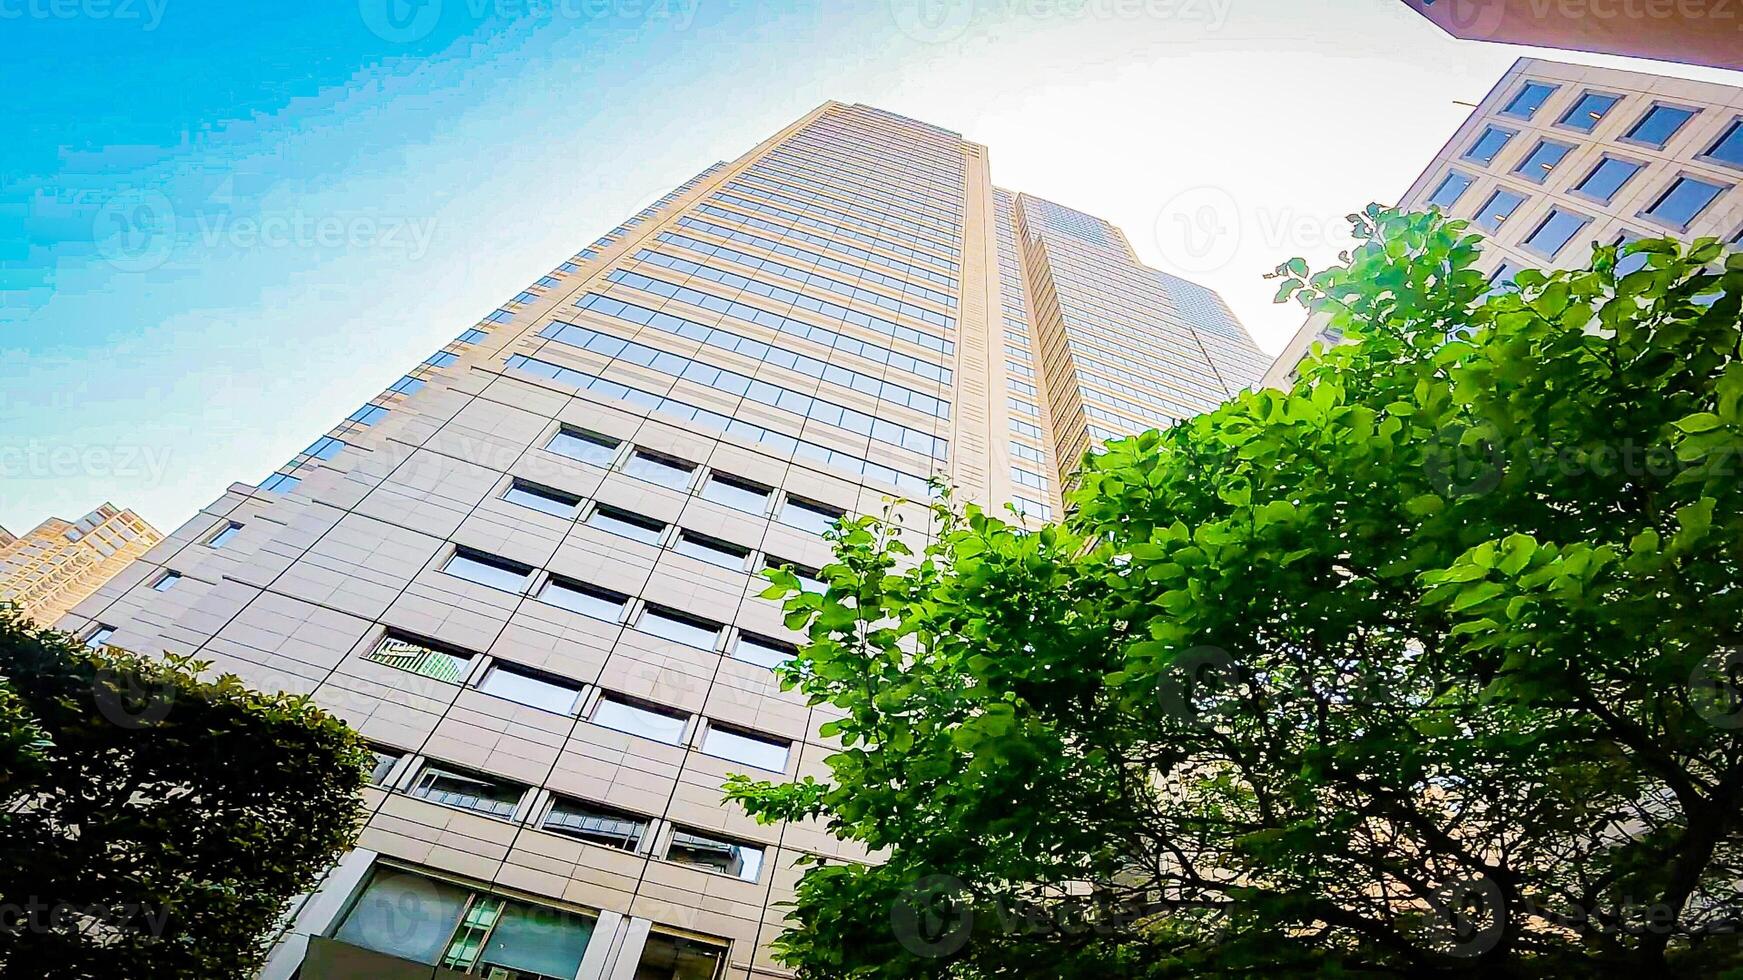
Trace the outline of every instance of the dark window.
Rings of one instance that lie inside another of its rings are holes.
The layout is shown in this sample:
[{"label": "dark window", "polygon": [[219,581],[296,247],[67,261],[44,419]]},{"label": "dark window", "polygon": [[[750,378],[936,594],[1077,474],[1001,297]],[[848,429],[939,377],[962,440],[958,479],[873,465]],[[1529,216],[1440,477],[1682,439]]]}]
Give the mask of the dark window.
[{"label": "dark window", "polygon": [[1734,167],[1743,168],[1743,118],[1733,122],[1715,144],[1706,152],[1705,157]]},{"label": "dark window", "polygon": [[625,607],[629,601],[627,596],[573,580],[552,576],[547,582],[538,595],[540,601],[578,613],[613,622],[620,622]]},{"label": "dark window", "polygon": [[471,775],[432,765],[426,765],[410,789],[410,795],[443,804],[511,820],[525,791],[523,787],[497,778]]},{"label": "dark window", "polygon": [[613,809],[589,803],[559,797],[555,799],[542,824],[544,829],[591,842],[632,852],[638,849],[649,823],[646,819]]},{"label": "dark window", "polygon": [[1694,110],[1668,105],[1653,105],[1626,135],[1626,139],[1662,149],[1695,114]]},{"label": "dark window", "polygon": [[570,458],[608,467],[615,454],[619,441],[612,438],[583,430],[564,426],[553,437],[546,447],[550,451]]},{"label": "dark window", "polygon": [[1560,118],[1559,125],[1585,132],[1591,132],[1599,121],[1620,101],[1620,96],[1591,92],[1587,92]]},{"label": "dark window", "polygon": [[699,867],[733,876],[746,881],[757,881],[764,855],[764,849],[755,845],[726,840],[685,829],[676,829],[666,855],[666,860]]},{"label": "dark window", "polygon": [[768,488],[728,475],[716,472],[711,474],[703,486],[701,496],[705,499],[750,513],[761,514],[766,512],[770,495],[772,491]]},{"label": "dark window", "polygon": [[1557,208],[1550,213],[1524,243],[1528,247],[1549,258],[1553,258],[1591,220],[1583,216]]},{"label": "dark window", "polygon": [[728,569],[743,570],[751,549],[686,530],[681,530],[674,548],[676,552]]},{"label": "dark window", "polygon": [[659,521],[606,505],[598,505],[585,522],[588,526],[651,544],[658,544],[666,525]]},{"label": "dark window", "polygon": [[462,547],[443,565],[442,571],[474,583],[511,592],[519,592],[525,589],[529,577],[534,570],[531,566],[496,556]]},{"label": "dark window", "polygon": [[637,448],[623,466],[623,472],[652,483],[677,489],[684,489],[688,486],[696,465],[673,457]]},{"label": "dark window", "polygon": [[721,975],[726,958],[726,950],[718,945],[685,937],[655,933],[649,934],[637,964],[634,980],[712,980]]},{"label": "dark window", "polygon": [[578,511],[582,501],[580,497],[516,478],[505,493],[503,499],[510,502],[564,518],[573,518]]}]

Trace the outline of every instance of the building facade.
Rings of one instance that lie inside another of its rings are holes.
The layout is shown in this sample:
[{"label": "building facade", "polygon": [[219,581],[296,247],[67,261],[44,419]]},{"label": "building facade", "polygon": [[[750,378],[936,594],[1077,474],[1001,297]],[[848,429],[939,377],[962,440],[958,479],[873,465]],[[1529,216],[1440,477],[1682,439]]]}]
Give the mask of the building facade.
[{"label": "building facade", "polygon": [[[1494,87],[1399,201],[1404,210],[1439,208],[1451,217],[1466,219],[1486,239],[1478,266],[1504,287],[1521,268],[1574,268],[1588,263],[1593,246],[1647,237],[1718,238],[1737,247],[1743,234],[1743,88],[1537,59],[1520,59]],[[1312,344],[1339,341],[1326,333],[1326,317],[1314,316],[1297,332],[1264,376],[1266,385],[1287,387]]]},{"label": "building facade", "polygon": [[0,528],[0,604],[16,604],[27,618],[41,625],[53,625],[78,603],[97,592],[100,587],[162,539],[161,533],[133,512],[105,503],[74,522],[50,517],[19,538]]},{"label": "building facade", "polygon": [[991,186],[986,149],[952,132],[868,107],[826,103],[733,162],[717,164],[545,275],[258,485],[238,484],[63,620],[63,626],[129,649],[195,653],[257,687],[307,692],[379,747],[360,843],[296,909],[265,973],[277,978],[475,976],[601,980],[703,980],[786,976],[768,954],[806,853],[847,862],[868,858],[811,823],[762,827],[720,799],[728,773],[825,778],[832,710],[781,691],[771,670],[797,649],[777,603],[760,598],[763,568],[790,565],[811,588],[832,554],[823,533],[837,516],[894,510],[917,536],[928,533],[933,476],[952,481],[966,498],[1040,519],[1057,512],[1061,474],[1090,442],[1205,408],[1257,380],[1259,354],[1215,294],[1143,269],[1106,222]]},{"label": "building facade", "polygon": [[1403,0],[1406,4],[1453,36],[1467,40],[1490,41],[1645,58],[1743,70],[1743,13],[1732,0],[1579,0],[1552,4],[1546,0]]}]

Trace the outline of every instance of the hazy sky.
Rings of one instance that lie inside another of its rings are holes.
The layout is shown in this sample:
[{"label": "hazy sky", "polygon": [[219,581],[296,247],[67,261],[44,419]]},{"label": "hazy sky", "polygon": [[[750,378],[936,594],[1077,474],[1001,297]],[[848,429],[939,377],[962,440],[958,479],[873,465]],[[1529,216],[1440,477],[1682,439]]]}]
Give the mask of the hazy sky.
[{"label": "hazy sky", "polygon": [[[1220,290],[1263,348],[1274,352],[1300,322],[1294,308],[1273,306],[1262,273],[1296,253],[1324,265],[1342,245],[1343,213],[1399,196],[1468,112],[1523,49],[1451,40],[1396,0],[837,0],[756,4],[709,0],[396,0],[274,5],[173,0],[9,0],[0,3],[0,296],[0,523],[20,532],[50,513],[73,518],[107,498],[170,530],[236,480],[257,481],[424,356],[579,248],[714,160],[732,158],[825,99],[865,102],[952,128],[990,147],[995,181],[1104,216],[1123,228],[1146,260]],[[1738,74],[1551,52],[1552,57],[1739,82]]]}]

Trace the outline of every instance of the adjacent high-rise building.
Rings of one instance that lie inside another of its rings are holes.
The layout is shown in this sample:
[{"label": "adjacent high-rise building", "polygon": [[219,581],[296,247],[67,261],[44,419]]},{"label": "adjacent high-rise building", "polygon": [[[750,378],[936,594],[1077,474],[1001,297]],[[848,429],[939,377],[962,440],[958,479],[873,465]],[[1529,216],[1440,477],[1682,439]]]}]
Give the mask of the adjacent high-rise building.
[{"label": "adjacent high-rise building", "polygon": [[1501,42],[1671,61],[1743,70],[1743,46],[1738,37],[1743,28],[1743,12],[1730,0],[1435,0],[1403,0],[1452,36],[1469,40]]},{"label": "adjacent high-rise building", "polygon": [[[1506,73],[1407,191],[1399,205],[1407,211],[1437,207],[1487,238],[1477,265],[1504,287],[1521,268],[1574,268],[1588,263],[1593,246],[1647,237],[1718,238],[1738,247],[1743,236],[1743,87],[1535,59],[1521,59]],[[1265,375],[1265,384],[1285,388],[1312,345],[1342,340],[1327,333],[1327,317],[1313,315],[1295,335]]]},{"label": "adjacent high-rise building", "polygon": [[43,625],[51,625],[162,539],[163,535],[133,512],[105,503],[74,522],[50,517],[20,538],[0,527],[0,604],[17,605],[28,619]]},{"label": "adjacent high-rise building", "polygon": [[1264,360],[1215,293],[1143,267],[1116,228],[1088,215],[991,186],[986,149],[955,133],[873,108],[827,103],[734,161],[715,165],[529,286],[258,485],[237,484],[68,617],[62,625],[129,649],[194,653],[260,687],[307,692],[358,729],[379,751],[360,843],[297,908],[265,974],[273,978],[478,976],[602,980],[704,980],[785,976],[768,954],[806,853],[844,862],[867,858],[814,823],[760,826],[720,798],[728,773],[825,778],[832,710],[780,691],[772,670],[796,651],[778,604],[761,598],[763,568],[789,565],[811,589],[832,554],[824,533],[838,516],[895,509],[917,536],[928,532],[933,477],[954,482],[965,498],[1042,519],[1059,512],[1061,483],[1088,445],[1205,410],[1256,381]]}]

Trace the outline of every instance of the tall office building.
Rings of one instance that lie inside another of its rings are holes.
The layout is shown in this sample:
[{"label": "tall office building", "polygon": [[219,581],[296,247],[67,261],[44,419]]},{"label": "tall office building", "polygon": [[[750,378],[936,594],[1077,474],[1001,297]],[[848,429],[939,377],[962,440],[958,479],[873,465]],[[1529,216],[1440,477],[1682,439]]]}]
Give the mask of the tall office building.
[{"label": "tall office building", "polygon": [[162,539],[162,534],[133,512],[105,503],[76,521],[50,517],[20,538],[0,528],[0,604],[16,604],[28,619],[44,625],[52,624]]},{"label": "tall office building", "polygon": [[733,162],[717,164],[530,286],[257,486],[237,484],[62,624],[130,649],[193,652],[261,687],[309,692],[379,747],[360,844],[298,908],[265,974],[273,978],[481,976],[642,980],[782,977],[768,953],[805,855],[865,860],[814,823],[762,827],[720,799],[728,773],[825,778],[832,710],[780,691],[770,668],[793,655],[796,640],[756,573],[788,564],[812,587],[832,552],[822,533],[838,515],[880,511],[889,497],[916,535],[929,530],[929,478],[942,475],[982,504],[1014,503],[1032,520],[1057,512],[1061,477],[1089,442],[1200,411],[1257,380],[1259,354],[1215,294],[1141,267],[1116,229],[1088,215],[991,187],[986,150],[952,132],[867,107],[827,103]]},{"label": "tall office building", "polygon": [[[1587,264],[1595,243],[1611,244],[1643,237],[1719,238],[1737,247],[1743,238],[1743,88],[1698,81],[1523,58],[1506,73],[1399,201],[1404,210],[1435,208],[1472,223],[1472,230],[1487,238],[1477,265],[1503,287],[1522,268],[1572,268]],[[1327,333],[1327,317],[1314,315],[1303,325],[1265,374],[1266,385],[1287,387],[1311,345],[1342,340]]]}]

